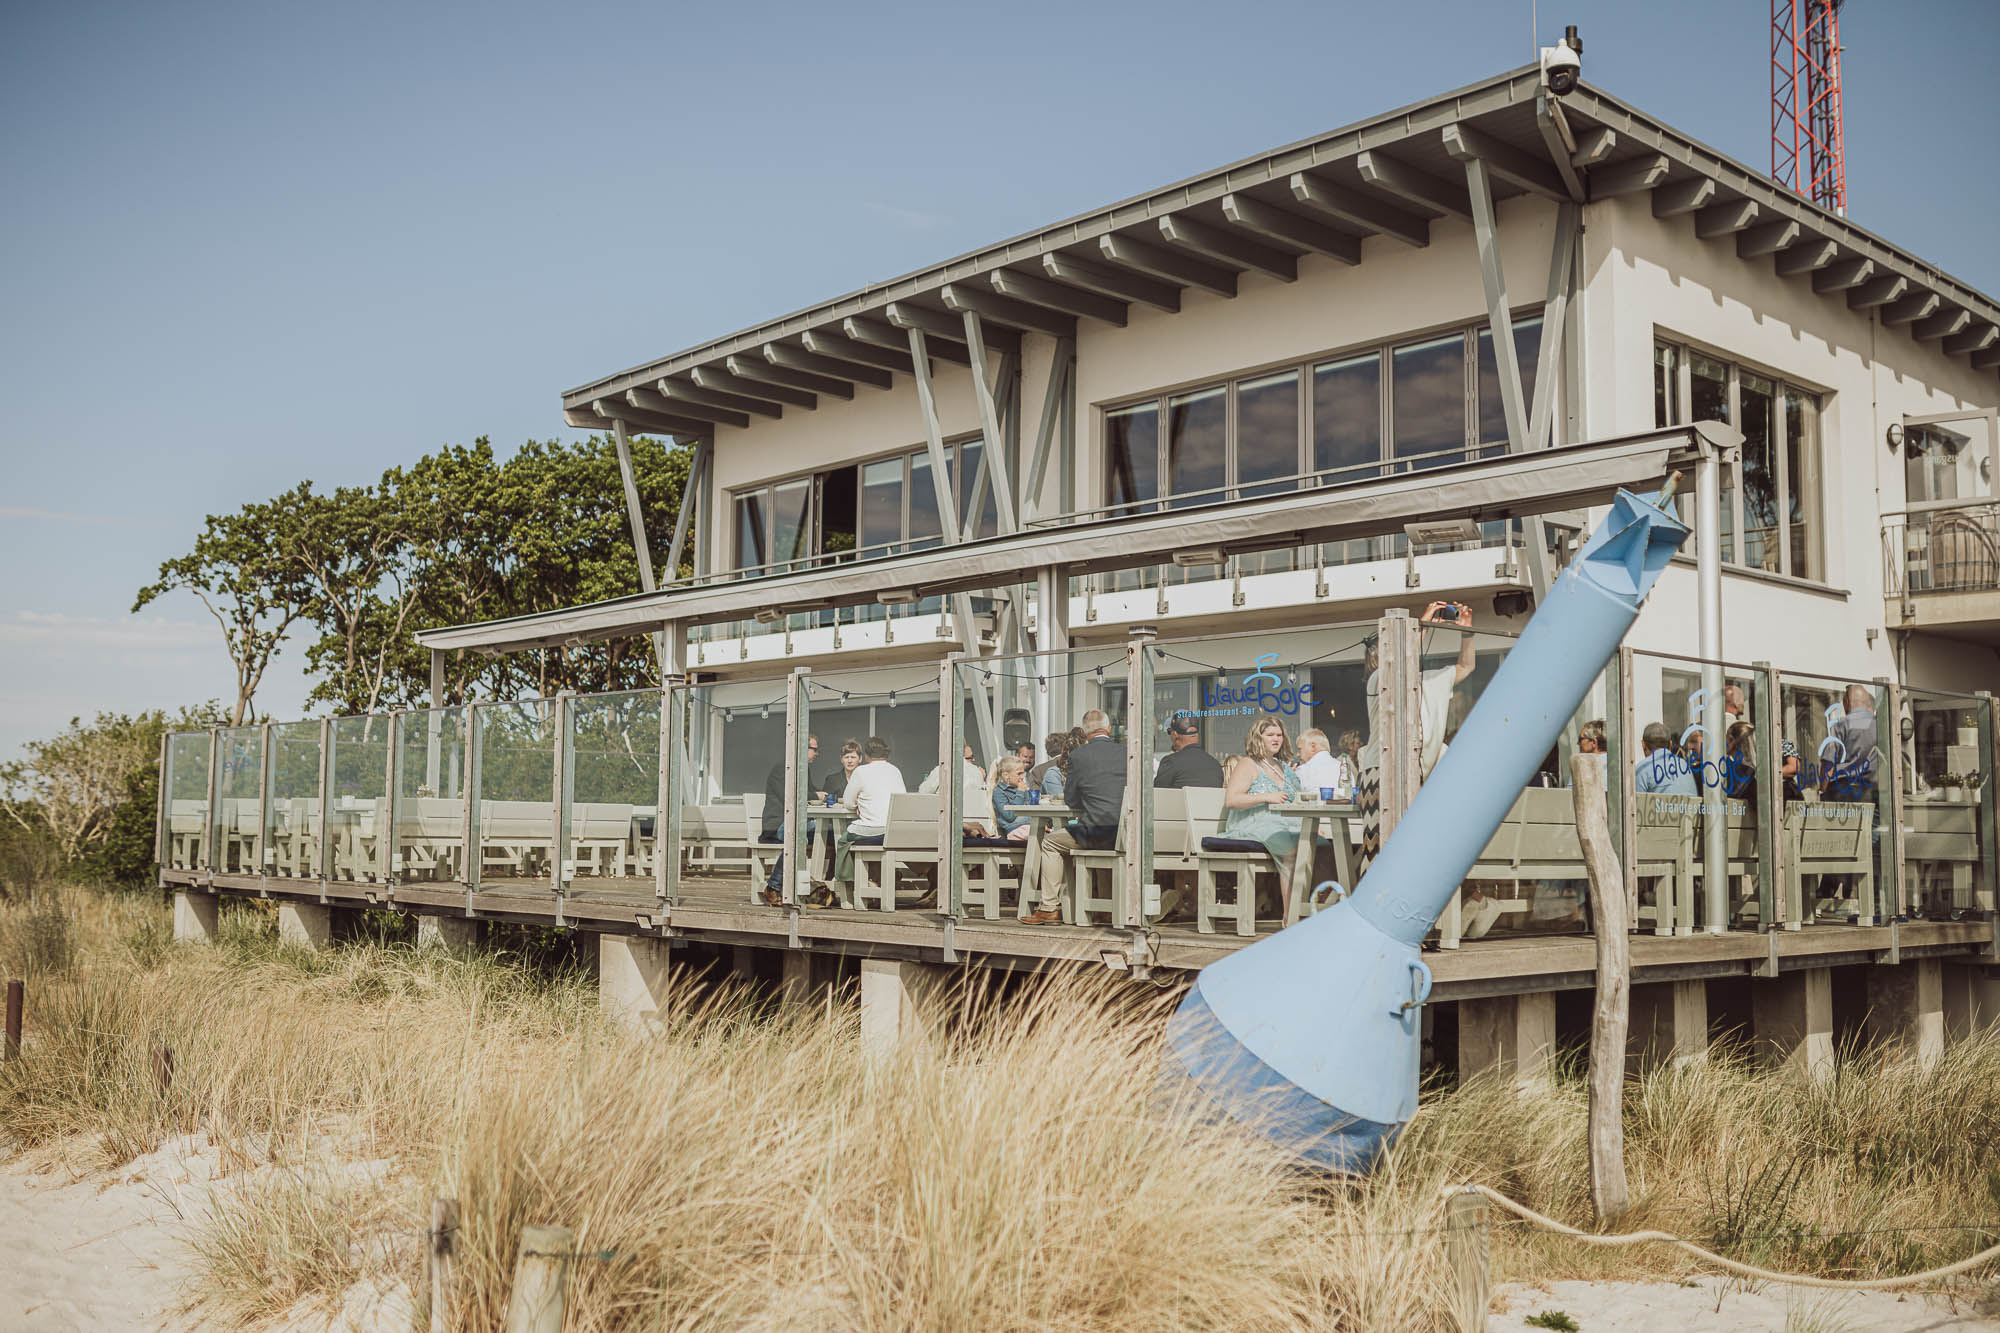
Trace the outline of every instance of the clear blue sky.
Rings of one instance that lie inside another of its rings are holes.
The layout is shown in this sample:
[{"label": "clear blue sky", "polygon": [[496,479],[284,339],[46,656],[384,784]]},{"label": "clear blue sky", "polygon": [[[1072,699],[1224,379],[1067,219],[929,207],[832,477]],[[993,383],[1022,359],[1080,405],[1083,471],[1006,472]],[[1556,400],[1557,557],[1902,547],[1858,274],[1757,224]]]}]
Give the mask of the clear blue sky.
[{"label": "clear blue sky", "polygon": [[[561,436],[562,388],[1013,233],[1528,62],[1532,44],[1528,0],[1438,0],[1393,4],[912,5],[124,4],[19,0],[0,11],[0,561],[0,758],[80,712],[168,705],[233,693],[217,630],[190,598],[127,615],[134,591],[190,542],[204,517],[299,482],[359,483],[448,441]],[[1985,292],[2000,292],[2000,105],[1990,92],[2000,24],[1996,0],[1851,0],[1843,14],[1851,216]],[[1542,39],[1581,24],[1588,80],[1755,167],[1768,165],[1766,0],[1653,3],[1542,3]],[[264,709],[296,715],[305,686],[287,663],[259,697]]]}]

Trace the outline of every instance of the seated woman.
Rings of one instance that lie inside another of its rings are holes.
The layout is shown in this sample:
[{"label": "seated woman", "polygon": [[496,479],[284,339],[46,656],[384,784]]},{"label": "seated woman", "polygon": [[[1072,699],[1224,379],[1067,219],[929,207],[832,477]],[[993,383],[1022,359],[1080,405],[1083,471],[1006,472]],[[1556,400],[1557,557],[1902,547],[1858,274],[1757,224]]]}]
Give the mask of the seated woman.
[{"label": "seated woman", "polygon": [[991,801],[995,823],[1000,835],[1014,841],[1025,841],[1029,835],[1029,823],[1025,816],[1011,813],[1008,807],[1030,804],[1025,764],[1017,754],[1004,755],[994,766],[989,777],[992,793]]},{"label": "seated woman", "polygon": [[1289,878],[1291,862],[1299,842],[1300,825],[1273,812],[1270,807],[1299,799],[1300,783],[1293,763],[1290,741],[1277,719],[1266,717],[1253,721],[1245,740],[1243,756],[1228,772],[1223,799],[1226,837],[1260,842],[1273,858],[1281,885]]},{"label": "seated woman", "polygon": [[1042,773],[1039,785],[1045,799],[1059,801],[1063,799],[1068,772],[1068,754],[1083,743],[1083,736],[1080,729],[1073,728],[1069,733],[1051,733],[1045,740],[1050,759],[1041,767]]}]

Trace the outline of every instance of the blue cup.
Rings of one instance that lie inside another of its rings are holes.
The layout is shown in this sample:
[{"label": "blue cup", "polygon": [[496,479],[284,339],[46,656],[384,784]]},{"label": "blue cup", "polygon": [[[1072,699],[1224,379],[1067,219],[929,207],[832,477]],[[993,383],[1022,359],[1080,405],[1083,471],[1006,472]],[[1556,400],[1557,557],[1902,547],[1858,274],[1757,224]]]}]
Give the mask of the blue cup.
[{"label": "blue cup", "polygon": [[825,804],[826,808],[831,809],[835,808],[836,804],[836,799],[833,794],[828,793],[825,798]]},{"label": "blue cup", "polygon": [[1335,789],[1331,787],[1323,787],[1319,789],[1320,799],[1324,802],[1330,803],[1334,801],[1336,793]]},{"label": "blue cup", "polygon": [[1042,792],[1038,790],[1032,790],[1028,795],[1028,800],[1030,805],[1040,805],[1042,798]]}]

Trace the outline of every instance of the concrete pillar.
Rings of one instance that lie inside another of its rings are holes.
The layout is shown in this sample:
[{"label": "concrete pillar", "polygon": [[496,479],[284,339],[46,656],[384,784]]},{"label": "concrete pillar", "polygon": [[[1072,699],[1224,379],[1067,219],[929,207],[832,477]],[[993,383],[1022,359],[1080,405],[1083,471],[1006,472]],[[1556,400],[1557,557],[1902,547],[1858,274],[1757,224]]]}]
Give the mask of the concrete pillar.
[{"label": "concrete pillar", "polygon": [[281,943],[316,950],[330,947],[332,936],[332,908],[324,904],[286,901],[280,904],[278,914],[278,932]]},{"label": "concrete pillar", "polygon": [[1638,1074],[1649,1071],[1664,1063],[1683,1065],[1706,1058],[1708,1050],[1708,1006],[1705,980],[1636,984],[1631,988],[1628,1048],[1628,1069]]},{"label": "concrete pillar", "polygon": [[1774,979],[1756,978],[1751,987],[1753,1032],[1758,1045],[1770,1059],[1805,1072],[1817,1082],[1831,1077],[1834,1062],[1833,1041],[1832,971],[1826,967],[1785,973]]},{"label": "concrete pillar", "polygon": [[436,948],[459,954],[469,954],[476,951],[481,943],[483,922],[463,917],[445,917],[424,915],[417,918],[417,944],[419,948]]},{"label": "concrete pillar", "polygon": [[213,943],[217,933],[219,909],[219,896],[215,894],[176,890],[173,901],[173,939],[178,942]]},{"label": "concrete pillar", "polygon": [[1976,970],[1959,964],[1943,963],[1941,973],[1943,1019],[1947,1043],[1963,1040],[1977,1032],[1980,1024],[1978,978]]},{"label": "concrete pillar", "polygon": [[1867,969],[1867,1011],[1863,1028],[1870,1040],[1904,1044],[1926,1064],[1943,1054],[1945,1035],[1943,965],[1938,959],[1918,959],[1894,965],[1878,965]]},{"label": "concrete pillar", "polygon": [[1553,991],[1459,1001],[1459,1076],[1461,1081],[1490,1070],[1512,1076],[1517,1087],[1543,1086],[1552,1080],[1555,1045],[1555,997]]},{"label": "concrete pillar", "polygon": [[924,1022],[924,1009],[942,978],[943,970],[935,964],[878,959],[862,959],[860,980],[861,1034],[864,1054],[870,1063],[880,1063],[890,1057],[902,1041],[916,1034]]},{"label": "concrete pillar", "polygon": [[671,949],[668,940],[608,934],[598,935],[599,985],[600,1006],[615,1023],[641,1035],[659,1032],[667,1005],[670,976]]}]

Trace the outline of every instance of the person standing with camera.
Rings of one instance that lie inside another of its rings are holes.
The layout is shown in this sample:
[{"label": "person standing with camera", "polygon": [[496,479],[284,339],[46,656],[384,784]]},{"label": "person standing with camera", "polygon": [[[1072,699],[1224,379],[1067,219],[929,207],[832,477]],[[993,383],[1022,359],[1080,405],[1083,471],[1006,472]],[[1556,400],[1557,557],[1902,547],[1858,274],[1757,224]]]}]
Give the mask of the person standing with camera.
[{"label": "person standing with camera", "polygon": [[[1429,604],[1420,617],[1420,624],[1461,631],[1457,662],[1421,673],[1418,730],[1420,745],[1420,779],[1428,776],[1442,754],[1447,716],[1454,689],[1471,675],[1477,663],[1470,608],[1461,603],[1440,601]],[[1373,635],[1366,642],[1366,694],[1368,734],[1361,750],[1361,773],[1356,802],[1363,816],[1363,841],[1355,873],[1362,876],[1381,848],[1379,788],[1382,738],[1378,709],[1379,644]]]}]

